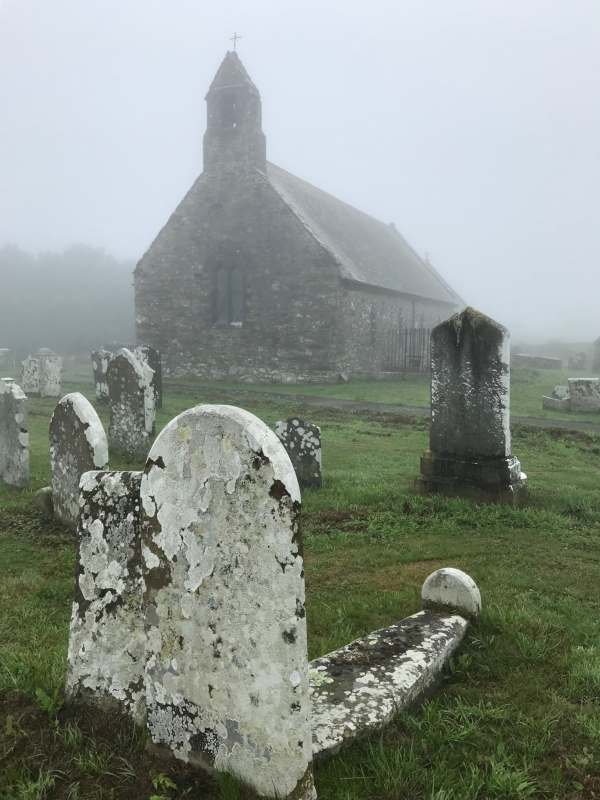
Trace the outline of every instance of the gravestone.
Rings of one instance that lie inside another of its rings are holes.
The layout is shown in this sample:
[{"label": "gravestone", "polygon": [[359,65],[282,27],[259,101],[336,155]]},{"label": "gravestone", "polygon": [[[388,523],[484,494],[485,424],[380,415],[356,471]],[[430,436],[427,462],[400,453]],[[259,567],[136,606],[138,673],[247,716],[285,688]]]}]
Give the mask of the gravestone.
[{"label": "gravestone", "polygon": [[162,360],[160,351],[147,345],[137,345],[133,350],[134,355],[147,364],[153,370],[152,385],[155,396],[155,406],[158,410],[162,408],[163,400],[162,375]]},{"label": "gravestone", "polygon": [[310,487],[319,489],[322,485],[322,467],[321,428],[297,417],[291,417],[284,421],[277,421],[275,431],[286,450],[294,468],[301,488]]},{"label": "gravestone", "polygon": [[81,479],[81,505],[78,526],[78,545],[75,599],[72,607],[68,651],[66,693],[69,700],[83,702],[109,709],[116,708],[131,715],[138,722],[143,724],[145,707],[143,681],[145,649],[139,520],[139,488],[142,472],[86,472]]},{"label": "gravestone", "polygon": [[80,392],[65,395],[56,406],[50,422],[50,455],[52,498],[55,517],[65,525],[75,528],[79,513],[79,484],[82,473],[92,470],[101,470],[107,468],[108,458],[108,443],[102,423],[91,403]]},{"label": "gravestone", "polygon": [[0,348],[0,369],[12,368],[14,364],[14,358],[12,352],[9,348]]},{"label": "gravestone", "polygon": [[96,399],[100,402],[108,402],[108,395],[107,372],[109,363],[113,355],[111,351],[104,349],[100,349],[91,352],[91,357]]},{"label": "gravestone", "polygon": [[543,404],[543,408],[556,411],[570,411],[571,407],[569,391],[568,386],[560,385],[554,386],[554,388],[551,396],[543,396],[542,400]]},{"label": "gravestone", "polygon": [[27,414],[27,397],[20,387],[11,379],[1,379],[0,384],[0,480],[6,484],[17,487],[23,487],[29,484],[29,440]]},{"label": "gravestone", "polygon": [[600,380],[597,378],[569,378],[568,382],[570,401],[570,410],[577,412],[596,412],[600,411]]},{"label": "gravestone", "polygon": [[145,678],[148,728],[153,741],[188,763],[233,774],[264,797],[313,798],[312,761],[303,568],[298,523],[300,492],[291,463],[276,435],[250,413],[228,406],[199,406],[178,416],[161,432],[150,451],[141,487],[146,623],[148,646]]},{"label": "gravestone", "polygon": [[41,348],[36,354],[28,356],[22,363],[22,387],[27,395],[36,395],[42,397],[59,397],[61,392],[61,384],[63,359],[48,348]]},{"label": "gravestone", "polygon": [[110,410],[109,441],[111,450],[133,459],[145,458],[155,431],[155,418],[154,391],[152,385],[153,372],[149,366],[141,361],[129,350],[123,349],[110,361],[107,372]]},{"label": "gravestone", "polygon": [[417,484],[423,491],[473,495],[484,499],[513,500],[525,486],[526,478],[517,459],[511,453],[509,335],[505,328],[471,307],[433,328],[431,341],[432,353],[430,448],[421,461],[421,479]]}]

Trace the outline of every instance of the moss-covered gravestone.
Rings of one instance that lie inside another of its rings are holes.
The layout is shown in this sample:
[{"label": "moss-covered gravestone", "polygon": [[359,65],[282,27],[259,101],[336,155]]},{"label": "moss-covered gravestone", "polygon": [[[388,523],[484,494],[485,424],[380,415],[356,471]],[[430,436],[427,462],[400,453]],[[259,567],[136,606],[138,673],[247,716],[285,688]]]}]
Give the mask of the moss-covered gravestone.
[{"label": "moss-covered gravestone", "polygon": [[11,379],[2,379],[0,383],[0,481],[8,485],[19,487],[23,487],[29,484],[29,440],[27,414],[27,397],[20,387]]},{"label": "moss-covered gravestone", "polygon": [[286,449],[296,473],[300,487],[320,488],[322,484],[322,466],[321,433],[320,427],[297,417],[291,417],[284,421],[277,421],[275,428],[275,432]]},{"label": "moss-covered gravestone", "polygon": [[472,308],[467,309],[435,327],[432,332],[431,349],[432,355],[430,448],[421,460],[420,488],[425,491],[470,495],[484,499],[512,501],[525,486],[526,477],[517,458],[512,455],[510,427],[510,394],[509,333],[504,327]]},{"label": "moss-covered gravestone", "polygon": [[60,400],[53,413],[50,424],[50,457],[52,496],[54,515],[64,524],[75,529],[79,513],[79,484],[82,474],[87,471],[106,469],[108,462],[108,447],[107,438],[101,421],[93,406],[82,394],[76,392],[68,394]]},{"label": "moss-covered gravestone", "polygon": [[111,451],[130,459],[145,459],[155,432],[155,397],[152,385],[153,371],[148,365],[140,360],[129,349],[122,349],[109,363],[107,374],[110,410],[109,441]]}]

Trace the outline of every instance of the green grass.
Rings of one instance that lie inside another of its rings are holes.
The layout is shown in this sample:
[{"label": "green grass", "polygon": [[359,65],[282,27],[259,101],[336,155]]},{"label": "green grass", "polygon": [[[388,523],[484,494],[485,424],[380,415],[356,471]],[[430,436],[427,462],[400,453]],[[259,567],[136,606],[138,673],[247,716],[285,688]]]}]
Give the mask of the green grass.
[{"label": "green grass", "polygon": [[[360,741],[330,760],[316,764],[317,786],[321,800],[451,800],[595,798],[600,795],[600,440],[593,437],[517,430],[513,447],[530,479],[530,498],[523,508],[478,505],[457,499],[415,496],[410,487],[427,441],[426,422],[368,414],[353,414],[312,408],[304,412],[323,428],[325,487],[320,491],[305,491],[303,505],[310,657],[317,656],[418,610],[420,585],[429,573],[443,564],[463,568],[479,582],[484,602],[483,615],[452,662],[439,692],[420,709],[400,715],[386,731]],[[31,400],[32,485],[30,491],[0,490],[0,800],[89,800],[203,797],[224,800],[243,796],[235,783],[225,778],[205,784],[180,765],[155,761],[146,751],[144,738],[124,721],[79,718],[61,706],[74,567],[74,541],[32,508],[32,491],[48,482],[47,425],[53,402]],[[203,401],[240,403],[269,423],[302,409],[293,398],[272,402],[266,397],[223,385],[200,384],[184,394],[169,393],[159,419],[159,428],[179,411]],[[140,468],[141,464],[112,464],[116,467]]]}]

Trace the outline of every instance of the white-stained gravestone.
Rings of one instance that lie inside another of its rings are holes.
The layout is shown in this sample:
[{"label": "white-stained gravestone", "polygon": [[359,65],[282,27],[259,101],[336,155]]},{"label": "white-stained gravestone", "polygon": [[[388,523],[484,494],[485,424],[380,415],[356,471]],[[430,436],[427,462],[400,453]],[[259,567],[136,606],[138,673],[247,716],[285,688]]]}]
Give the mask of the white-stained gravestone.
[{"label": "white-stained gravestone", "polygon": [[321,428],[298,417],[291,417],[284,421],[277,421],[275,431],[286,450],[294,467],[300,487],[320,488],[322,484],[322,465]]},{"label": "white-stained gravestone", "polygon": [[27,397],[21,388],[11,379],[2,379],[0,383],[0,480],[8,485],[19,487],[25,487],[29,482],[29,441],[27,411]]},{"label": "white-stained gravestone", "polygon": [[128,349],[123,349],[110,361],[107,372],[110,410],[109,441],[111,450],[130,458],[145,458],[154,435],[155,425],[155,405],[154,390],[152,386],[153,371],[147,364],[141,361]]},{"label": "white-stained gravestone", "polygon": [[162,408],[163,400],[162,375],[162,360],[160,351],[147,345],[137,345],[132,351],[136,357],[147,364],[153,371],[152,382],[152,386],[154,390],[155,398],[155,406],[158,410]]},{"label": "white-stained gravestone", "polygon": [[77,392],[65,395],[56,406],[50,422],[50,459],[53,506],[55,517],[64,524],[75,528],[79,513],[79,484],[82,473],[92,470],[101,470],[106,468],[108,463],[108,443],[102,423],[91,403],[81,394]]},{"label": "white-stained gravestone", "polygon": [[28,395],[37,395],[41,397],[60,397],[61,387],[63,359],[48,348],[41,348],[36,354],[28,356],[22,363],[22,369],[21,384],[24,392]]},{"label": "white-stained gravestone", "polygon": [[472,308],[468,308],[433,329],[431,340],[432,361],[430,450],[422,457],[420,488],[426,491],[473,495],[488,499],[513,500],[525,485],[526,479],[518,459],[512,456],[510,426],[510,374],[509,333],[504,327]]},{"label": "white-stained gravestone", "polygon": [[108,366],[113,355],[111,351],[104,349],[101,349],[91,352],[91,357],[96,399],[100,402],[108,402],[109,397],[108,393],[107,374]]},{"label": "white-stained gravestone", "polygon": [[81,479],[81,506],[78,527],[78,548],[75,599],[73,603],[69,639],[66,693],[68,698],[109,709],[117,707],[143,724],[145,706],[143,682],[145,647],[139,518],[139,489],[142,472],[86,472]]},{"label": "white-stained gravestone", "polygon": [[252,414],[230,406],[199,406],[178,416],[160,433],[149,454],[141,489],[143,516],[143,561],[148,648],[145,678],[148,728],[154,744],[163,745],[178,758],[203,767],[233,774],[264,797],[315,798],[311,766],[311,741],[303,567],[298,528],[300,493],[292,465],[276,435]]}]

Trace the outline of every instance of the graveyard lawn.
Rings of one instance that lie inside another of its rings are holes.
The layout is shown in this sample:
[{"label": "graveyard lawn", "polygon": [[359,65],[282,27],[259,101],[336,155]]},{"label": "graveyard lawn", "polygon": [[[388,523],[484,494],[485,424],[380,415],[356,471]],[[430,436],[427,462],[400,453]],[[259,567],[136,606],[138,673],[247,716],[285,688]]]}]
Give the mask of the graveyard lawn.
[{"label": "graveyard lawn", "polygon": [[[529,477],[530,496],[526,507],[478,506],[466,501],[414,495],[410,487],[428,440],[427,421],[382,415],[303,408],[292,399],[275,401],[249,392],[241,404],[238,390],[214,384],[186,394],[168,391],[157,421],[157,431],[177,413],[200,402],[226,402],[242,405],[270,424],[297,414],[322,427],[324,488],[302,493],[310,658],[315,657],[419,610],[419,589],[427,574],[444,565],[464,569],[479,583],[484,612],[449,667],[439,691],[419,709],[400,715],[386,731],[360,741],[314,769],[320,800],[410,800],[566,799],[600,798],[600,440],[588,435],[516,429],[514,447]],[[229,800],[245,796],[234,781],[222,776],[217,782],[196,775],[183,765],[154,759],[145,748],[145,738],[125,721],[100,715],[77,716],[63,706],[67,637],[73,590],[74,542],[68,534],[32,506],[33,491],[49,482],[47,427],[55,402],[40,398],[31,400],[30,415],[32,484],[29,490],[0,489],[0,800],[99,800],[201,798]],[[66,384],[64,391],[81,391],[93,401],[90,384]],[[142,467],[139,463],[111,463],[111,469]],[[96,406],[107,428],[106,409]]]}]

